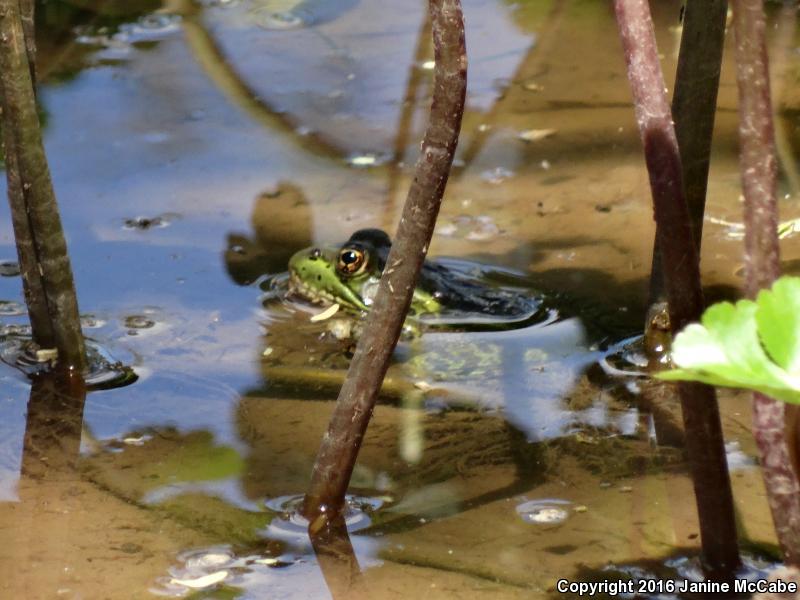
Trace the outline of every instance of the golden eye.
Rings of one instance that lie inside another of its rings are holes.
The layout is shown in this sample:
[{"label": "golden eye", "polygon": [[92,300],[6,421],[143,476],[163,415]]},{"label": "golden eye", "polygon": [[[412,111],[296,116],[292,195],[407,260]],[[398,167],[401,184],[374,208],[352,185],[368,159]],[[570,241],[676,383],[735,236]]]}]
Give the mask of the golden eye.
[{"label": "golden eye", "polygon": [[337,266],[338,271],[343,274],[350,276],[355,275],[363,271],[366,265],[366,255],[362,250],[354,248],[345,248],[340,251]]}]

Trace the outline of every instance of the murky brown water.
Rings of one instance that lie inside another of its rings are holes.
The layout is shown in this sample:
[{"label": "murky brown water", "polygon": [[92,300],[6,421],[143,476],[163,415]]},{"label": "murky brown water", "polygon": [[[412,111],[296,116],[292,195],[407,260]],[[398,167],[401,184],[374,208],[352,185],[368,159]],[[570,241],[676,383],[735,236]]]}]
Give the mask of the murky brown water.
[{"label": "murky brown water", "polygon": [[[640,328],[653,233],[649,193],[611,8],[596,0],[529,1],[465,0],[471,78],[462,139],[431,253],[473,259],[558,298],[564,318],[555,324],[495,333],[432,333],[401,347],[356,468],[352,488],[365,512],[351,514],[352,544],[364,574],[353,586],[324,574],[290,508],[305,488],[320,435],[326,426],[346,359],[304,312],[262,300],[262,277],[284,271],[288,255],[315,242],[338,242],[365,225],[394,228],[424,124],[431,81],[423,2],[220,0],[119,1],[51,0],[41,8],[40,46],[47,147],[66,228],[83,312],[94,317],[87,334],[141,375],[129,388],[88,393],[84,406],[39,384],[29,402],[30,385],[19,373],[3,365],[0,401],[0,598],[145,598],[160,594],[196,598],[550,598],[557,579],[600,579],[626,573],[692,574],[699,541],[691,487],[680,450],[680,421],[673,403],[643,403],[639,378],[609,375],[598,365],[605,353]],[[739,187],[736,158],[735,78],[729,61],[723,73],[702,263],[714,295],[740,286]],[[721,401],[743,538],[751,555],[766,557],[775,544],[749,430],[747,395],[727,392]],[[778,31],[786,78],[779,98],[786,156],[798,142],[797,54],[790,34]],[[673,74],[679,39],[677,2],[654,5],[665,73]],[[782,219],[799,217],[792,160],[784,163]],[[10,220],[0,219],[0,260],[15,258]],[[0,277],[0,300],[22,302],[19,278]],[[800,245],[789,235],[782,249],[789,270],[800,261]],[[439,364],[455,347],[462,352],[460,368]],[[11,310],[5,325],[25,323]]]}]

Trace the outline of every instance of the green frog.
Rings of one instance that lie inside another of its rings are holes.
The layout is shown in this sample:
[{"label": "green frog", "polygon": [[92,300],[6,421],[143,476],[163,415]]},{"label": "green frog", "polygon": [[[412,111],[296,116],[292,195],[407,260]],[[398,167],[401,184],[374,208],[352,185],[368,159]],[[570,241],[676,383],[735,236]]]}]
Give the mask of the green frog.
[{"label": "green frog", "polygon": [[[596,427],[593,403],[598,395],[580,384],[584,372],[603,355],[593,345],[582,320],[561,309],[562,299],[532,290],[528,278],[473,263],[436,257],[425,262],[410,306],[414,330],[400,341],[383,387],[383,394],[410,408],[419,406],[503,410],[507,419],[533,440],[549,439],[586,422]],[[390,237],[379,229],[361,229],[340,246],[307,248],[293,255],[289,261],[290,297],[329,307],[339,306],[344,315],[325,310],[326,330],[322,336],[318,325],[278,319],[271,323],[262,366],[264,377],[272,385],[306,394],[322,392],[335,395],[345,377],[351,353],[341,351],[341,341],[349,343],[358,336],[361,319],[373,303],[391,245]],[[574,406],[562,403],[574,388],[578,390]]]},{"label": "green frog", "polygon": [[[330,306],[336,304],[353,312],[367,312],[374,300],[391,245],[390,237],[380,229],[363,229],[355,232],[342,246],[329,248],[314,247],[297,252],[289,261],[290,289],[297,296],[309,302]],[[409,315],[431,322],[439,321],[451,326],[460,320],[476,323],[496,320],[507,324],[509,320],[528,322],[541,309],[541,299],[512,290],[491,286],[452,262],[429,260],[424,263],[413,295]]]}]

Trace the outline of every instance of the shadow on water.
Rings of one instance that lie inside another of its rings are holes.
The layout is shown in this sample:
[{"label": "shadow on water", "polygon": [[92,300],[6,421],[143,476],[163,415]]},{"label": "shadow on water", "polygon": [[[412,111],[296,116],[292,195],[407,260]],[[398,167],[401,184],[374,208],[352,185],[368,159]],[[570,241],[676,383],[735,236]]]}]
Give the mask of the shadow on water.
[{"label": "shadow on water", "polygon": [[[70,509],[74,507],[74,500],[67,497],[58,509],[63,515],[54,527],[43,529],[36,526],[41,511],[52,505],[59,494],[69,494],[70,485],[78,476],[86,388],[82,379],[77,375],[51,372],[37,374],[32,378],[24,431],[19,480],[16,489],[18,500],[14,505],[14,517],[22,526],[8,530],[11,538],[7,539],[6,554],[3,559],[22,566],[36,558],[27,552],[34,542],[58,549],[67,548],[71,542],[71,525]],[[17,570],[10,578],[4,578],[4,588],[17,591],[18,597],[24,596],[24,590],[40,587],[56,589],[62,574],[53,569],[34,571],[25,568]],[[9,574],[9,570],[4,567],[3,572]]]}]

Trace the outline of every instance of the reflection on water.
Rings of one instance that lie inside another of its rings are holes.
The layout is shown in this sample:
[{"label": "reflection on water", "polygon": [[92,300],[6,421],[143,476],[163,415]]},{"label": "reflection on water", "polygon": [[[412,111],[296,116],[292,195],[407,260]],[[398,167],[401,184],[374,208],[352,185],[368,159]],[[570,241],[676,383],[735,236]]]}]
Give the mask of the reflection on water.
[{"label": "reflection on water", "polygon": [[[337,542],[317,556],[306,537],[283,535],[293,513],[274,513],[265,503],[302,495],[348,361],[348,344],[289,304],[274,302],[278,277],[293,253],[312,244],[337,243],[364,226],[393,229],[415,159],[432,82],[424,3],[239,0],[189,1],[52,0],[40,5],[41,99],[52,170],[62,208],[87,334],[114,360],[132,366],[140,380],[124,389],[91,391],[82,404],[34,379],[33,391],[17,370],[0,364],[0,528],[8,542],[0,548],[0,596],[13,598],[171,596],[246,598],[337,598],[352,588],[367,597],[547,598],[556,579],[680,572],[698,549],[692,490],[682,461],[680,416],[670,398],[641,399],[646,382],[619,371],[636,371],[636,347],[625,342],[641,325],[652,230],[649,195],[611,11],[603,2],[466,0],[470,78],[462,142],[430,254],[489,264],[496,285],[545,291],[559,316],[524,328],[492,331],[432,331],[401,344],[356,466],[351,493],[379,501],[349,540],[356,560],[330,570],[349,552]],[[706,232],[704,265],[711,283],[737,287],[739,246],[723,223],[738,222],[734,73],[726,63],[722,88]],[[755,547],[770,550],[772,526],[755,465],[747,396],[726,391],[722,407],[744,537]],[[8,217],[0,220],[0,314],[6,334],[23,335],[26,327]],[[678,7],[670,2],[653,6],[667,74],[673,70]],[[782,118],[792,132],[799,99],[791,85],[785,87]],[[800,249],[790,238],[782,249],[789,262],[798,260]],[[797,217],[790,197],[781,218]],[[44,388],[47,402],[30,400]]]}]

